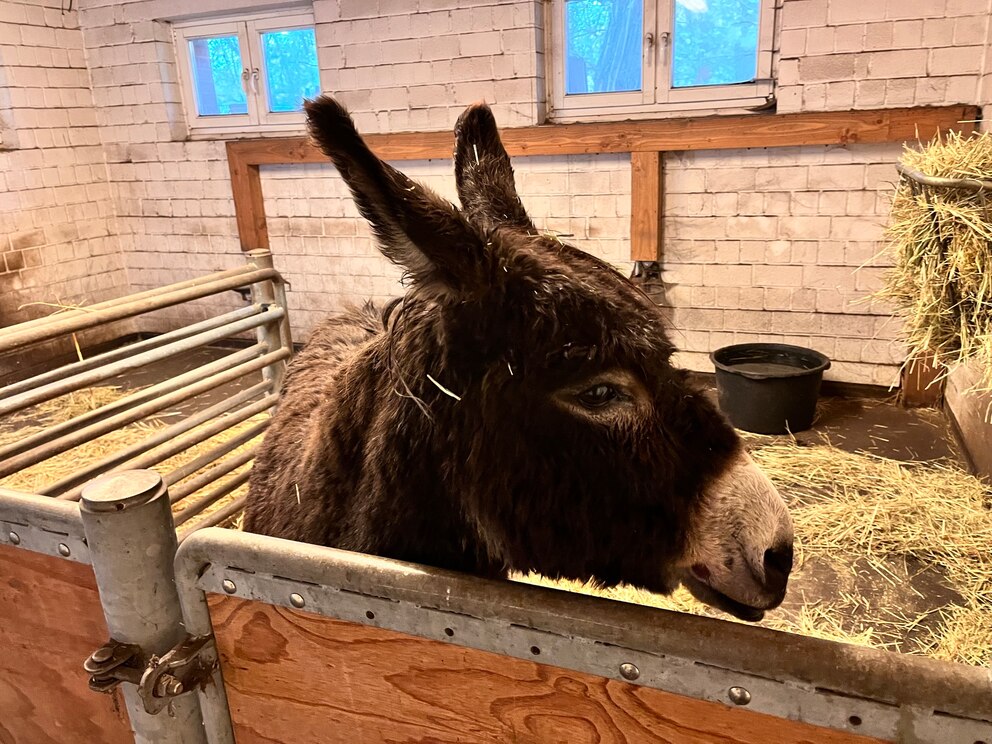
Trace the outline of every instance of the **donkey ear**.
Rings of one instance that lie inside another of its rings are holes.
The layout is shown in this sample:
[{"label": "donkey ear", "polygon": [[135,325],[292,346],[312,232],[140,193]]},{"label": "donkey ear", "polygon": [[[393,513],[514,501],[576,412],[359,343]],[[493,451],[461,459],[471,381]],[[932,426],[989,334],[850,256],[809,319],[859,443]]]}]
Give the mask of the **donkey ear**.
[{"label": "donkey ear", "polygon": [[481,280],[486,247],[483,237],[452,204],[385,163],[372,153],[358,132],[347,110],[331,97],[321,96],[304,104],[311,135],[321,149],[333,162],[347,184],[360,211],[371,225],[382,252],[389,260],[405,268],[416,284],[441,284],[452,290],[464,290]]},{"label": "donkey ear", "polygon": [[486,103],[472,104],[459,118],[455,128],[455,170],[457,191],[464,210],[469,220],[486,230],[501,225],[511,226],[531,232],[536,231],[517,194],[510,159],[501,141],[492,112]]}]

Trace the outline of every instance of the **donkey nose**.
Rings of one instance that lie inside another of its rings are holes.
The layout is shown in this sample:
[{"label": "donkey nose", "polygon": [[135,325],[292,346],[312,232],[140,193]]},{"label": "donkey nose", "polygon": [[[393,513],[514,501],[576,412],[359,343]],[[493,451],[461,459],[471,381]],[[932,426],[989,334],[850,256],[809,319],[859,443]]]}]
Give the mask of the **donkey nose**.
[{"label": "donkey nose", "polygon": [[788,578],[793,566],[794,554],[792,542],[786,542],[765,550],[763,565],[764,565],[765,587],[767,591],[774,593],[784,592],[787,584]]}]

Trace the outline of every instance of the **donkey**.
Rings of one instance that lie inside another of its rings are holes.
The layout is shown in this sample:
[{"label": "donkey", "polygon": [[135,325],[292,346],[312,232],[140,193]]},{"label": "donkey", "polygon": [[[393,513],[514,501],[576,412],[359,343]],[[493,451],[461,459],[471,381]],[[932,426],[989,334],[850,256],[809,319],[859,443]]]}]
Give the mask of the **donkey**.
[{"label": "donkey", "polygon": [[512,167],[487,105],[470,106],[456,122],[455,175],[462,211],[382,161],[369,150],[344,107],[326,95],[306,104],[310,133],[342,175],[386,258],[404,268],[410,290],[380,314],[370,305],[325,320],[287,368],[281,402],[254,463],[244,521],[248,531],[496,577],[516,571],[616,585],[621,582],[666,594],[682,582],[700,599],[743,619],[756,620],[783,600],[793,558],[793,530],[785,505],[774,487],[747,456],[735,431],[670,360],[673,351],[660,308],[610,265],[535,228],[516,193]]}]

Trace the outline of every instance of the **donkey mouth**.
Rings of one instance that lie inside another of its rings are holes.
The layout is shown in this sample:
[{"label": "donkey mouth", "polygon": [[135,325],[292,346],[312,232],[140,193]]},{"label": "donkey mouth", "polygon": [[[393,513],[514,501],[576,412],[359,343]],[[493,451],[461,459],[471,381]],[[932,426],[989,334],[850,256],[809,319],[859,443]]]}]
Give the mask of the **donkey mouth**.
[{"label": "donkey mouth", "polygon": [[686,572],[682,582],[693,596],[700,601],[725,612],[741,620],[752,622],[760,621],[765,616],[765,610],[761,609],[739,602],[724,594],[698,578],[690,572]]}]

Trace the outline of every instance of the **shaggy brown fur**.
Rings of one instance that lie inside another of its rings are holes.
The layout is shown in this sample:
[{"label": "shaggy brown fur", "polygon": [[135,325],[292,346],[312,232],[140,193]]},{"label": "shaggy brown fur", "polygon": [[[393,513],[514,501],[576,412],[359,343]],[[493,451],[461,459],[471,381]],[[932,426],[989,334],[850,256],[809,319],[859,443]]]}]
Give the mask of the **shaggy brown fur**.
[{"label": "shaggy brown fur", "polygon": [[245,530],[493,576],[516,570],[613,584],[622,581],[660,591],[673,589],[704,489],[722,474],[739,451],[739,438],[712,406],[669,361],[673,351],[660,309],[607,263],[536,232],[517,197],[511,168],[487,107],[474,105],[459,120],[455,171],[465,214],[376,158],[363,143],[345,110],[330,98],[307,103],[311,132],[345,178],[387,257],[406,268],[413,286],[385,324],[370,306],[324,321],[289,367],[280,406],[253,468]]}]

